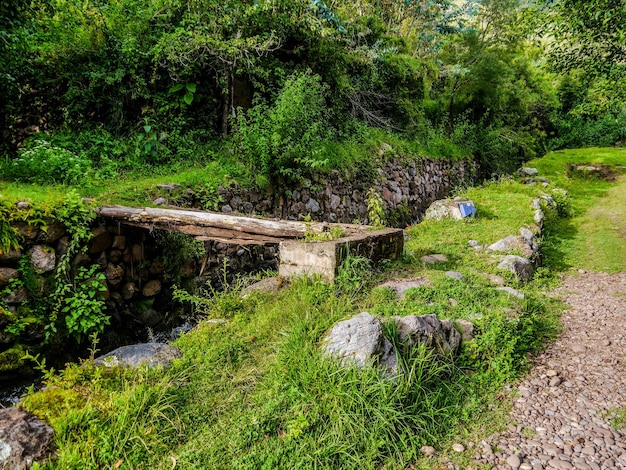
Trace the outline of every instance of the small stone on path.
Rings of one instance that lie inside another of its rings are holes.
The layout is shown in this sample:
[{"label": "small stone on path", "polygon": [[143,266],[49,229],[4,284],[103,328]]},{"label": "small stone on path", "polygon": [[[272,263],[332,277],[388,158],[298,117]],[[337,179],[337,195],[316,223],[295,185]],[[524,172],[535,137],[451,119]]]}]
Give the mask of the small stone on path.
[{"label": "small stone on path", "polygon": [[518,469],[519,468],[521,464],[520,459],[517,455],[513,454],[506,459],[507,464],[514,470]]},{"label": "small stone on path", "polygon": [[549,383],[550,388],[551,387],[555,387],[561,384],[561,379],[558,377],[552,377]]}]

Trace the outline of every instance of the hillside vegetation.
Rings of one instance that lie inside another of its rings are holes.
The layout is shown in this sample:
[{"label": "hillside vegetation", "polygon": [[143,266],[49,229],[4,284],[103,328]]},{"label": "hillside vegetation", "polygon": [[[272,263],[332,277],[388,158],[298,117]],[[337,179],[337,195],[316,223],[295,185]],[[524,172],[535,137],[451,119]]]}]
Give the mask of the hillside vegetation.
[{"label": "hillside vegetation", "polygon": [[2,193],[32,194],[22,184],[75,186],[85,196],[141,201],[152,178],[166,177],[191,186],[202,184],[209,190],[230,182],[278,187],[312,172],[354,166],[374,160],[383,141],[404,156],[474,157],[486,176],[505,171],[552,148],[622,143],[625,130],[622,9],[612,8],[610,0],[539,2],[523,7],[515,0],[344,1],[326,3],[320,0],[185,0],[93,0],[77,3],[64,0],[8,0],[0,8],[0,181]]},{"label": "hillside vegetation", "polygon": [[[264,468],[385,469],[446,467],[450,459],[466,468],[474,451],[450,452],[452,442],[475,442],[501,425],[507,388],[526,368],[529,356],[557,334],[560,304],[545,291],[558,283],[558,273],[573,268],[623,271],[624,216],[623,144],[626,138],[626,11],[617,0],[419,0],[327,0],[6,0],[0,3],[0,248],[5,252],[21,243],[12,224],[25,217],[40,225],[55,217],[66,225],[72,242],[47,296],[29,276],[23,286],[42,299],[32,310],[52,331],[68,311],[85,321],[104,318],[98,310],[98,266],[77,276],[67,260],[86,247],[96,203],[147,204],[157,183],[178,183],[205,196],[207,210],[219,185],[236,184],[280,191],[314,173],[337,171],[375,172],[383,148],[392,148],[396,158],[472,158],[484,178],[477,188],[459,188],[456,194],[474,199],[479,216],[461,221],[428,221],[409,227],[403,259],[374,267],[364,258],[348,258],[333,285],[314,278],[296,278],[275,293],[240,296],[245,277],[226,290],[181,294],[178,300],[200,306],[198,326],[174,342],[183,355],[168,369],[95,368],[92,358],[53,372],[40,357],[9,357],[37,364],[47,388],[29,392],[21,405],[49,422],[56,431],[57,456],[35,468],[132,468],[161,469]],[[366,310],[382,318],[420,313],[473,321],[477,333],[454,360],[420,349],[400,358],[403,373],[393,381],[376,368],[343,368],[320,353],[319,342],[335,322]],[[467,245],[471,239],[484,246],[534,224],[533,200],[550,195],[556,204],[547,208],[542,243],[544,262],[528,285],[499,270],[494,258]],[[530,159],[550,185],[526,185],[506,175]],[[414,277],[425,280],[400,299],[379,284],[386,280]],[[19,337],[34,317],[14,315],[0,303],[4,317],[24,319],[2,333]],[[420,257],[434,252],[447,255],[446,263],[426,265]],[[435,446],[438,460],[424,459],[422,445]],[[524,298],[495,289],[497,282],[519,290]],[[26,257],[21,258],[21,273],[31,273]],[[92,356],[97,355],[98,337],[92,334]],[[461,273],[461,281],[445,275],[448,269]],[[89,340],[81,329],[79,339],[83,347]],[[598,174],[585,169],[594,165],[602,168]]]}]

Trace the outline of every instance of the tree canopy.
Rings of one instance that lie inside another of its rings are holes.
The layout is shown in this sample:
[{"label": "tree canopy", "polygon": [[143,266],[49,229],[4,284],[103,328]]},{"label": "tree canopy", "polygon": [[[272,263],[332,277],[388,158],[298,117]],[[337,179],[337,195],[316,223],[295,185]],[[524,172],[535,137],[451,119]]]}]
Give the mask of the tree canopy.
[{"label": "tree canopy", "polygon": [[[317,0],[88,0],[78,3],[67,0],[26,1],[12,0],[0,6],[0,105],[3,151],[11,160],[34,139],[50,141],[48,148],[62,147],[85,157],[97,167],[104,161],[123,158],[130,165],[159,165],[211,152],[209,142],[225,142],[242,161],[252,161],[251,155],[263,155],[262,171],[279,174],[321,165],[327,158],[314,158],[326,144],[369,132],[365,129],[381,128],[435,149],[444,149],[447,141],[473,155],[490,171],[510,166],[553,145],[598,144],[597,131],[602,128],[613,143],[623,138],[614,125],[608,131],[603,120],[623,116],[625,6],[623,0],[543,0],[534,3],[515,0],[418,1],[372,0],[329,1]],[[301,133],[304,140],[297,142],[279,129],[298,129],[297,124],[286,124],[282,112],[299,119],[284,99],[312,108],[303,115],[316,130]],[[598,122],[598,130],[587,132]]]}]

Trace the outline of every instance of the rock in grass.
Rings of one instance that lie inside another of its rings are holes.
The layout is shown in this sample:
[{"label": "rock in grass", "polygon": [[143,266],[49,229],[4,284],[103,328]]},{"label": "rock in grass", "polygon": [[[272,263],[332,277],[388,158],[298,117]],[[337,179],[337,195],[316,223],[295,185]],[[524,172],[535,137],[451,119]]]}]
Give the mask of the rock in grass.
[{"label": "rock in grass", "polygon": [[[384,336],[382,326],[379,320],[367,312],[363,312],[347,320],[337,323],[330,331],[322,343],[322,347],[326,354],[337,359],[346,366],[353,365],[360,368],[372,365],[380,365],[388,375],[395,376],[398,371],[398,363],[397,352],[391,342]],[[397,338],[405,352],[412,352],[416,346],[422,344],[443,354],[456,353],[460,347],[461,336],[450,320],[439,320],[436,315],[417,316],[411,315],[404,317],[395,316],[391,320],[395,322]]]},{"label": "rock in grass", "polygon": [[176,358],[180,357],[180,351],[176,348],[167,344],[161,343],[140,343],[121,347],[95,359],[95,365],[110,367],[119,366],[138,367],[146,363],[148,367],[154,367],[160,365],[167,366]]},{"label": "rock in grass", "polygon": [[446,263],[448,260],[447,256],[443,254],[429,254],[431,255],[426,255],[421,257],[420,260],[425,263],[428,264]]},{"label": "rock in grass", "polygon": [[449,320],[440,321],[435,314],[419,316],[411,315],[403,317],[393,317],[396,323],[398,339],[403,345],[410,347],[414,347],[420,344],[424,344],[428,347],[437,349],[443,353],[457,353],[461,340],[461,335]]},{"label": "rock in grass", "polygon": [[416,278],[398,279],[388,281],[378,286],[384,288],[388,288],[394,291],[398,299],[402,299],[408,289],[419,287],[427,286],[431,286],[430,281],[425,277],[414,277]]},{"label": "rock in grass", "polygon": [[183,187],[179,184],[175,183],[169,183],[165,184],[158,184],[156,188],[170,192],[176,191],[181,189]]},{"label": "rock in grass", "polygon": [[519,176],[524,176],[533,177],[538,175],[538,171],[536,168],[524,167],[518,171]]},{"label": "rock in grass", "polygon": [[452,450],[456,452],[460,453],[465,451],[465,446],[459,443],[456,443],[452,445]]},{"label": "rock in grass", "polygon": [[497,290],[505,292],[506,292],[511,295],[520,299],[524,299],[525,295],[517,290],[510,287],[499,287],[495,289]]},{"label": "rock in grass", "polygon": [[245,298],[252,294],[256,292],[260,293],[264,293],[277,292],[283,285],[283,279],[279,277],[270,277],[261,280],[243,289],[241,293],[241,297]]},{"label": "rock in grass", "polygon": [[531,280],[534,271],[532,263],[526,258],[512,255],[508,255],[498,264],[498,268],[511,272],[520,280],[524,282],[527,282]]},{"label": "rock in grass", "polygon": [[363,312],[347,320],[339,322],[334,326],[324,340],[323,348],[329,355],[336,358],[345,365],[354,365],[360,368],[370,365],[383,353],[385,342],[381,322],[368,312]]},{"label": "rock in grass", "polygon": [[42,463],[52,452],[54,432],[52,428],[32,414],[17,407],[0,409],[0,468],[4,469],[21,470],[29,469],[34,462]]},{"label": "rock in grass", "polygon": [[432,457],[435,453],[436,451],[434,447],[430,446],[423,446],[420,448],[420,452],[425,456],[428,457]]},{"label": "rock in grass", "polygon": [[425,212],[424,219],[440,220],[447,218],[452,218],[458,220],[475,215],[477,211],[474,203],[470,200],[463,198],[456,198],[452,200],[447,199],[434,201]]},{"label": "rock in grass", "polygon": [[453,271],[448,271],[444,274],[448,277],[459,281],[464,279],[464,277],[461,273]]},{"label": "rock in grass", "polygon": [[475,327],[473,323],[467,320],[463,319],[455,319],[455,324],[461,336],[462,342],[465,342],[473,340],[475,335]]},{"label": "rock in grass", "polygon": [[533,254],[533,248],[523,236],[508,236],[488,246],[487,249],[491,251],[509,253],[516,250],[526,257],[531,257]]}]

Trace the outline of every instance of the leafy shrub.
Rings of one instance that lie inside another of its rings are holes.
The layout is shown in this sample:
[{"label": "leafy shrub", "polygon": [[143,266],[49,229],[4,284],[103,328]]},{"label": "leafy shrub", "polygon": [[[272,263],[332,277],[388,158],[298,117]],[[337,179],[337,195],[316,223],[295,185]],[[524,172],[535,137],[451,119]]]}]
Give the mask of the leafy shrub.
[{"label": "leafy shrub", "polygon": [[49,142],[42,140],[36,140],[33,146],[19,151],[18,158],[3,164],[3,173],[7,179],[43,185],[48,184],[79,184],[85,175],[91,172],[92,162],[87,158],[78,155],[66,149],[54,146]]},{"label": "leafy shrub", "polygon": [[93,265],[88,269],[80,266],[74,278],[73,286],[63,300],[63,307],[61,311],[66,314],[65,319],[68,334],[80,341],[93,333],[102,333],[105,326],[109,324],[110,317],[105,314],[106,305],[100,294],[107,289],[105,276],[102,272],[98,272],[99,265]]},{"label": "leafy shrub", "polygon": [[325,120],[326,110],[325,99],[328,89],[319,76],[308,72],[293,74],[286,82],[272,107],[265,102],[259,101],[245,113],[240,111],[237,123],[237,132],[233,140],[235,153],[248,164],[253,172],[259,172],[271,181],[297,179],[308,169],[315,169],[325,165],[325,161],[318,158],[322,142],[330,135]]},{"label": "leafy shrub", "polygon": [[557,116],[554,121],[556,129],[556,137],[551,140],[551,148],[556,149],[569,148],[588,147],[592,146],[605,147],[626,143],[626,111],[619,114],[608,114],[597,117],[587,117],[569,114]]}]

